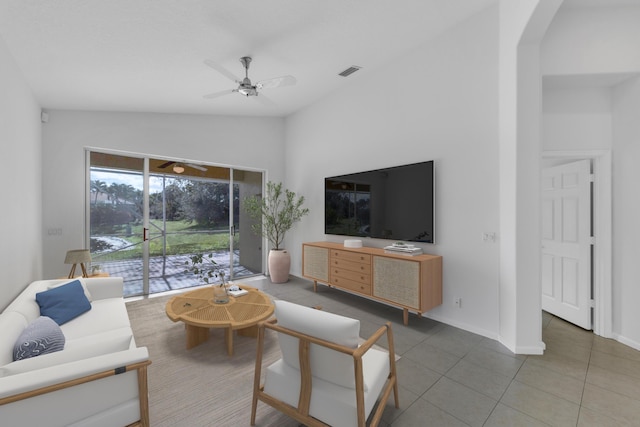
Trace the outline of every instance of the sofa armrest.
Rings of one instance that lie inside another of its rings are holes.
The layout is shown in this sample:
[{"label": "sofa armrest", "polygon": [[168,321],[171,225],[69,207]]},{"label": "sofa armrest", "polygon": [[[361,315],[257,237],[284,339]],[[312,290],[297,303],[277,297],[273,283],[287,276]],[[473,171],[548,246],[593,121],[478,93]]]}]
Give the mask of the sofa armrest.
[{"label": "sofa armrest", "polygon": [[102,299],[123,297],[123,277],[101,277],[99,278],[85,278],[81,279],[84,283],[89,291],[93,300],[98,300]]},{"label": "sofa armrest", "polygon": [[0,378],[0,404],[6,398],[71,381],[77,380],[92,375],[107,371],[114,371],[125,366],[148,361],[149,355],[146,346],[131,349],[58,365],[23,373]]}]

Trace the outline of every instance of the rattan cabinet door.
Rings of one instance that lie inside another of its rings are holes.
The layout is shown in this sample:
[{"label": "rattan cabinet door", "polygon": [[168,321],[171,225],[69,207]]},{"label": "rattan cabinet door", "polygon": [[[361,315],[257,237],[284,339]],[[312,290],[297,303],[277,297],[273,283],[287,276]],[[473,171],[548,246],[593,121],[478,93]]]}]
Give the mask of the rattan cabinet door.
[{"label": "rattan cabinet door", "polygon": [[420,266],[418,262],[378,256],[373,256],[373,296],[390,301],[411,308],[420,309]]},{"label": "rattan cabinet door", "polygon": [[329,283],[329,249],[325,248],[308,245],[303,245],[303,276],[326,283]]}]

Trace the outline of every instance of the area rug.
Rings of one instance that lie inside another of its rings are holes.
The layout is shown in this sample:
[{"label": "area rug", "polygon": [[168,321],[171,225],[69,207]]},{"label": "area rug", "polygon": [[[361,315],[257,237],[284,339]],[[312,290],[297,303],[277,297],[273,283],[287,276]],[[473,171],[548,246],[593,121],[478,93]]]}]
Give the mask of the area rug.
[{"label": "area rug", "polygon": [[[256,339],[234,335],[234,355],[228,357],[224,343],[224,330],[212,329],[208,341],[187,351],[185,327],[182,322],[173,323],[166,315],[165,306],[171,295],[127,302],[127,308],[137,346],[147,346],[152,364],[148,372],[150,419],[151,425],[155,427],[170,426],[203,426],[230,427],[249,425],[256,352]],[[265,404],[258,403],[257,426],[297,427],[298,423]],[[280,355],[276,334],[267,330],[263,360],[265,367],[279,359]]]},{"label": "area rug", "polygon": [[[256,352],[256,339],[234,335],[234,355],[228,357],[224,343],[224,330],[213,329],[208,341],[187,351],[184,323],[174,323],[166,316],[165,306],[169,296],[126,302],[136,344],[148,348],[152,362],[148,372],[150,419],[152,426],[228,426],[249,425]],[[281,357],[276,337],[270,330],[265,343],[264,360],[267,365]],[[258,408],[262,426],[281,425],[274,418],[280,418],[279,413],[267,414],[268,409]]]}]

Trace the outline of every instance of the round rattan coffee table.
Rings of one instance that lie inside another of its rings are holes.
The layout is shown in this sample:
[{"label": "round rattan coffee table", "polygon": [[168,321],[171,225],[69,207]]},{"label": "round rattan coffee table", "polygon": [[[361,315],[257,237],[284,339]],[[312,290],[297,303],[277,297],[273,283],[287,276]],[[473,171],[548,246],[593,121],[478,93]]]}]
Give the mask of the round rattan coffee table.
[{"label": "round rattan coffee table", "polygon": [[257,323],[270,317],[274,311],[274,306],[268,295],[254,288],[239,284],[240,289],[248,290],[247,294],[237,297],[229,296],[229,302],[225,304],[214,303],[213,285],[172,297],[166,304],[166,314],[173,322],[182,321],[186,327],[186,348],[190,349],[208,340],[210,328],[218,328],[225,329],[225,339],[228,355],[233,356],[233,331],[237,330],[239,335],[257,337]]}]

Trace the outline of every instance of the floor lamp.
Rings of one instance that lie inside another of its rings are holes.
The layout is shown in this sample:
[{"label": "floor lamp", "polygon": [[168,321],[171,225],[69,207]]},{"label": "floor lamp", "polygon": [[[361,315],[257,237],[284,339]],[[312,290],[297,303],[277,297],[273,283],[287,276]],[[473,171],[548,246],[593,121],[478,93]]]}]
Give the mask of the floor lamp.
[{"label": "floor lamp", "polygon": [[80,264],[82,272],[82,277],[88,278],[88,275],[86,269],[85,264],[91,262],[91,258],[90,251],[86,249],[81,249],[79,250],[71,250],[67,251],[64,263],[67,264],[72,264],[71,270],[68,277],[70,279],[74,277],[76,266],[78,264]]}]

